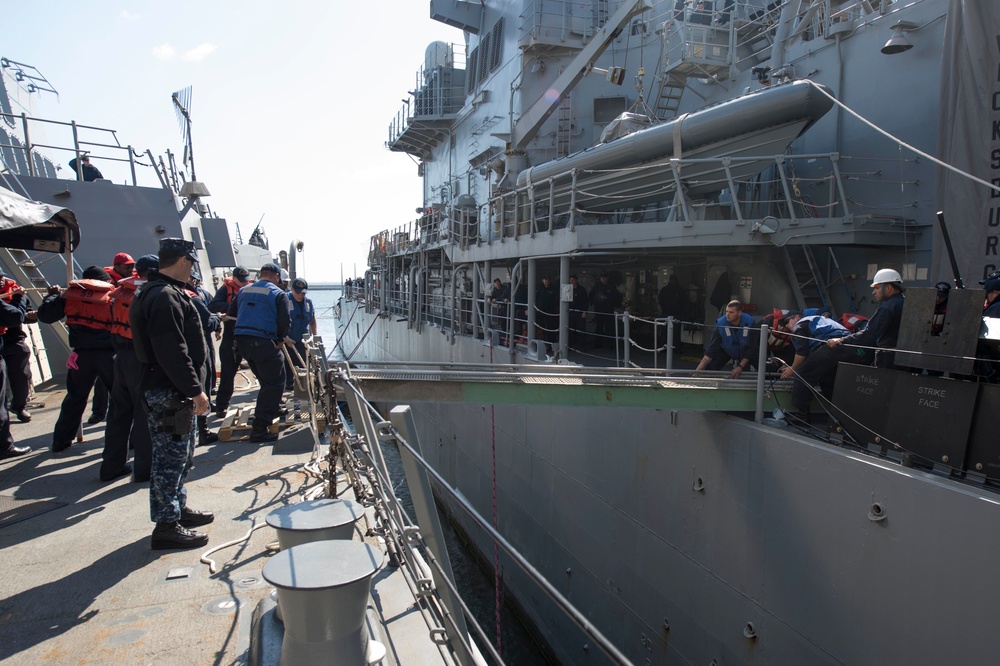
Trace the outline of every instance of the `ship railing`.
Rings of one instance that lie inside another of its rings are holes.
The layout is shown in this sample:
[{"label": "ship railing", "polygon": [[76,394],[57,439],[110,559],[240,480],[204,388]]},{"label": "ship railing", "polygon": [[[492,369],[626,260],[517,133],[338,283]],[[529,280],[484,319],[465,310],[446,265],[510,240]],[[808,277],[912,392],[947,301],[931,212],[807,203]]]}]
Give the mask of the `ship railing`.
[{"label": "ship railing", "polygon": [[413,87],[403,101],[403,105],[389,123],[387,146],[392,147],[410,127],[422,120],[452,120],[465,104],[466,94],[466,77],[464,55],[464,46],[449,43],[444,61],[419,68],[415,74]]},{"label": "ship railing", "polygon": [[566,47],[581,46],[593,36],[596,32],[617,9],[621,2],[595,3],[583,3],[573,0],[528,0],[521,14],[522,21],[518,27],[519,46],[529,50],[536,47],[555,46]]},{"label": "ship railing", "polygon": [[[417,606],[427,621],[430,636],[445,637],[459,663],[466,665],[485,664],[469,634],[470,626],[496,665],[505,663],[490,638],[477,621],[457,588],[432,493],[432,485],[449,498],[450,504],[476,524],[495,544],[569,619],[580,627],[613,664],[631,663],[619,649],[599,630],[523,555],[462,495],[423,458],[418,434],[410,407],[406,405],[394,407],[386,421],[375,406],[368,401],[359,385],[353,380],[348,363],[339,363],[328,375],[330,387],[343,395],[350,410],[356,435],[347,434],[339,439],[350,443],[351,454],[361,459],[362,467],[373,472],[362,482],[355,467],[349,468],[353,487],[365,487],[363,494],[375,500],[379,534],[385,538],[391,561],[409,575],[408,582],[419,602]],[[409,515],[396,493],[398,482],[391,477],[386,458],[398,452],[416,520]]]},{"label": "ship railing", "polygon": [[[880,171],[874,170],[851,176],[843,174],[840,167],[841,157],[837,152],[811,154],[668,159],[633,168],[597,170],[572,169],[504,193],[491,199],[479,214],[486,217],[488,235],[475,241],[489,243],[589,224],[622,222],[622,210],[632,219],[641,211],[640,221],[677,220],[689,227],[704,218],[702,208],[706,202],[684,194],[692,186],[704,191],[710,186],[721,193],[713,203],[721,208],[722,217],[743,225],[746,218],[772,215],[789,219],[794,223],[804,218],[843,218],[853,212],[844,182],[867,174],[881,176]],[[634,194],[614,195],[605,187],[599,192],[595,183],[616,174],[631,178],[639,174],[650,183],[642,186],[641,200]],[[735,173],[760,164],[767,165],[750,178],[737,178]],[[879,178],[878,182],[898,187],[899,181]]]},{"label": "ship railing", "polygon": [[[667,159],[639,167],[602,170],[572,169],[497,196],[475,209],[437,204],[427,207],[419,218],[393,230],[377,234],[379,257],[448,245],[465,248],[545,233],[551,234],[585,225],[657,222],[677,222],[686,229],[706,220],[728,220],[737,228],[757,224],[761,219],[773,217],[786,229],[813,220],[848,222],[861,217],[905,223],[914,200],[904,200],[902,192],[917,185],[916,160],[907,158],[903,164],[905,172],[885,169],[885,159],[859,156],[849,157],[834,153],[757,156]],[[641,200],[632,194],[615,195],[606,188],[615,175],[633,179],[638,172],[649,185],[643,185]],[[718,192],[707,199],[695,198],[686,192],[693,188]],[[750,165],[765,166],[753,169],[755,176],[737,178],[736,174]],[[900,204],[891,210],[883,202],[896,199]],[[594,183],[601,179],[601,192]]]},{"label": "ship railing", "polygon": [[[0,113],[0,117],[12,127],[18,127],[17,133],[0,135],[0,139],[8,139],[0,144],[0,150],[9,169],[12,161],[16,167],[15,171],[23,176],[56,178],[60,166],[45,165],[38,150],[43,149],[58,151],[66,156],[67,161],[88,154],[94,166],[105,172],[110,164],[114,173],[107,173],[114,178],[122,173],[113,165],[127,165],[128,183],[139,186],[136,166],[152,166],[138,160],[142,155],[130,145],[122,145],[114,130],[81,124],[74,121],[66,122],[30,117],[25,112],[19,115]],[[47,138],[53,128],[57,137]],[[46,136],[45,140],[35,140],[39,135]]]}]

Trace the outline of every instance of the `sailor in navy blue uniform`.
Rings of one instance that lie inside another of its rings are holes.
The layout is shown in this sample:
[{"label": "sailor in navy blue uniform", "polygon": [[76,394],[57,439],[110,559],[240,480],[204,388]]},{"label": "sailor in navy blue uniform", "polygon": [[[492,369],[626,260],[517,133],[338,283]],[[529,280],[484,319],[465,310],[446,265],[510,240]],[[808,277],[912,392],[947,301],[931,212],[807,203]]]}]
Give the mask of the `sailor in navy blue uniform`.
[{"label": "sailor in navy blue uniform", "polygon": [[240,266],[233,269],[231,277],[225,278],[214,297],[208,304],[209,311],[219,315],[223,323],[222,335],[218,352],[220,365],[218,388],[215,393],[215,412],[220,419],[225,417],[234,389],[234,380],[243,359],[236,346],[233,330],[234,326],[232,319],[227,315],[229,307],[239,290],[249,283],[249,270]]},{"label": "sailor in navy blue uniform", "polygon": [[285,382],[285,362],[281,346],[288,332],[290,320],[287,295],[278,285],[280,278],[280,269],[276,264],[268,263],[261,267],[258,281],[241,289],[230,305],[228,314],[235,318],[234,333],[238,348],[260,383],[250,438],[250,442],[267,442],[277,440],[277,435],[269,431],[270,425],[278,415]]},{"label": "sailor in navy blue uniform", "polygon": [[725,314],[717,319],[704,355],[696,370],[720,370],[729,363],[733,364],[731,378],[738,378],[751,363],[752,356],[758,352],[759,329],[754,326],[753,316],[743,312],[743,307],[739,300],[732,300],[726,305]]},{"label": "sailor in navy blue uniform", "polygon": [[[305,279],[298,277],[291,281],[291,289],[287,292],[290,323],[288,332],[284,340],[285,345],[294,348],[298,354],[298,358],[292,353],[292,361],[300,367],[299,358],[304,361],[306,355],[304,337],[307,332],[311,335],[317,335],[317,325],[315,317],[315,309],[311,300],[306,295],[308,291],[308,284]],[[294,382],[294,377],[286,366],[286,377],[285,388],[289,390],[293,388]]]},{"label": "sailor in navy blue uniform", "polygon": [[798,313],[791,313],[783,316],[778,323],[778,329],[792,334],[792,344],[796,352],[791,365],[786,365],[781,374],[782,379],[794,378],[792,397],[792,406],[801,418],[807,421],[812,398],[810,387],[818,384],[824,396],[831,399],[839,362],[849,360],[855,351],[846,347],[829,347],[823,344],[826,341],[847,336],[850,332],[837,321],[821,315],[804,316]]},{"label": "sailor in navy blue uniform", "polygon": [[878,348],[875,365],[884,368],[896,368],[893,361],[894,353],[883,351],[896,348],[904,301],[902,290],[902,278],[895,269],[882,269],[877,271],[871,284],[872,295],[880,305],[864,330],[845,336],[828,340],[827,345],[831,347],[844,344]]},{"label": "sailor in navy blue uniform", "polygon": [[188,529],[208,524],[214,521],[213,513],[194,510],[188,506],[185,486],[193,455],[196,416],[208,413],[210,402],[203,388],[207,353],[200,317],[186,289],[186,282],[197,261],[194,242],[179,238],[160,239],[158,256],[159,270],[150,270],[147,281],[138,288],[129,308],[129,322],[136,356],[140,363],[139,387],[144,396],[152,447],[150,475],[150,519],[156,523],[151,539],[151,549],[183,549],[207,545],[208,535]]}]

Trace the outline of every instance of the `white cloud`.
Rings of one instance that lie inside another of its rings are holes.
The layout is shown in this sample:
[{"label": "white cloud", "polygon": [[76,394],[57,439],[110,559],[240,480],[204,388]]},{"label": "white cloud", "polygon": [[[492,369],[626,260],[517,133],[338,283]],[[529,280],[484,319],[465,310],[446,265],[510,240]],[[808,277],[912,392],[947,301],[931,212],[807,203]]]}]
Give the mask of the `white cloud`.
[{"label": "white cloud", "polygon": [[176,51],[173,46],[167,43],[157,46],[152,49],[152,53],[155,58],[162,61],[166,61],[173,60],[176,55]]},{"label": "white cloud", "polygon": [[182,57],[183,60],[189,62],[200,62],[217,50],[217,46],[210,43],[204,43],[185,52]]}]

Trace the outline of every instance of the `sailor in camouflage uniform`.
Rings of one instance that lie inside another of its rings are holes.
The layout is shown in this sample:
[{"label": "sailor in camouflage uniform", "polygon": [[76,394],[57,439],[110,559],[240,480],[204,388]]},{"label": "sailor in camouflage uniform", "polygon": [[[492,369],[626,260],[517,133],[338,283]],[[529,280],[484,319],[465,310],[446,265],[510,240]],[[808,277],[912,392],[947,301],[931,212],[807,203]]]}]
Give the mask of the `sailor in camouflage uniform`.
[{"label": "sailor in camouflage uniform", "polygon": [[159,254],[160,269],[150,271],[148,280],[136,293],[130,309],[130,322],[136,354],[141,364],[139,386],[145,397],[153,452],[150,479],[151,518],[156,524],[151,541],[152,549],[203,547],[208,541],[207,535],[187,529],[214,521],[213,513],[196,511],[187,507],[187,493],[184,486],[193,455],[196,417],[209,411],[209,400],[203,389],[207,353],[200,317],[184,287],[197,261],[193,242],[182,239],[167,238],[160,241]]}]

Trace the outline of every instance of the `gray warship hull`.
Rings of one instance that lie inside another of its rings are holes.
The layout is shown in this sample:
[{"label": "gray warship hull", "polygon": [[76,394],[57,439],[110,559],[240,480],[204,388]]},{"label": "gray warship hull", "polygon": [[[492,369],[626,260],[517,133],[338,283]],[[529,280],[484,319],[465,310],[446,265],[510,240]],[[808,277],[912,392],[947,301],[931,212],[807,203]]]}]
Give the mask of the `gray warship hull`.
[{"label": "gray warship hull", "polygon": [[[782,309],[816,307],[835,314],[873,314],[869,284],[878,268],[897,268],[909,288],[954,277],[934,216],[941,209],[952,222],[956,266],[970,284],[996,269],[1000,145],[996,39],[1000,6],[939,0],[908,3],[823,0],[710,2],[707,18],[693,2],[613,3],[431,2],[432,18],[465,30],[466,63],[439,42],[429,48],[414,97],[391,127],[386,147],[419,159],[425,186],[421,218],[374,235],[362,287],[340,303],[339,341],[352,363],[417,365],[524,363],[634,366],[662,361],[666,328],[656,295],[675,275],[687,296],[679,342],[699,351],[725,302],[738,298],[757,317]],[[426,458],[483,515],[497,514],[500,531],[634,663],[846,664],[991,662],[1000,646],[984,622],[1000,587],[989,579],[1000,503],[978,468],[947,456],[930,472],[805,434],[763,426],[741,414],[614,404],[503,403],[430,393],[410,395]],[[505,584],[563,663],[605,663],[608,657],[510,562],[501,562]],[[571,304],[570,276],[589,291],[606,271],[624,301],[610,334]],[[653,126],[612,140],[598,139],[620,110],[647,113]],[[786,100],[807,89],[832,101],[802,117],[782,119]],[[732,132],[690,144],[684,133],[715,113]],[[545,275],[559,286],[558,312],[543,312],[537,289]],[[969,424],[945,411],[937,420],[956,427],[940,436],[966,447]],[[493,553],[493,542],[454,511],[482,553]],[[511,282],[508,304],[490,302],[493,279]],[[603,336],[613,349],[596,354],[579,340]],[[900,391],[885,396],[884,412],[904,409]],[[638,93],[613,87],[625,68]],[[637,362],[628,352],[656,350]]]},{"label": "gray warship hull", "polygon": [[[495,438],[496,504],[500,532],[635,663],[906,664],[989,663],[1000,648],[1000,641],[990,629],[993,601],[1000,590],[989,574],[1000,536],[988,527],[1000,521],[1000,501],[995,493],[881,459],[725,414],[606,406],[496,405],[430,401],[411,400],[425,459],[484,516],[493,515],[493,446]],[[561,663],[606,663],[596,647],[517,566],[500,558],[505,585]],[[378,319],[363,346],[381,345],[380,359],[447,358],[449,363],[489,361],[489,348],[474,340],[447,344],[443,335],[406,336],[403,323]],[[494,542],[441,494],[438,498],[490,561]],[[353,318],[363,332],[372,323],[362,308]],[[399,346],[409,340],[420,346],[409,350]],[[349,300],[341,319],[350,318]]]}]

